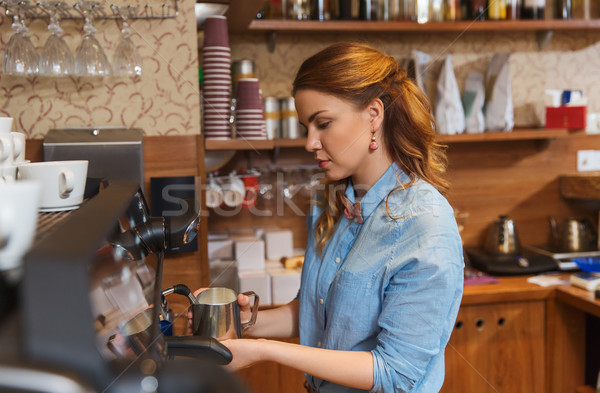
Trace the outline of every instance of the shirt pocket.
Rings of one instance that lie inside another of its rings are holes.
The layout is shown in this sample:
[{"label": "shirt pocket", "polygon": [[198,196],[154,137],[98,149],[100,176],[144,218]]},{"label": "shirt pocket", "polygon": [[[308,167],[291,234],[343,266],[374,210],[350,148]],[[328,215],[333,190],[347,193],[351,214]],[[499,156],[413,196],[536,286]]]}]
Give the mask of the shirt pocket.
[{"label": "shirt pocket", "polygon": [[341,329],[348,329],[359,336],[364,337],[372,332],[376,325],[377,317],[381,309],[380,292],[377,283],[377,276],[370,271],[364,272],[355,272],[342,268],[336,275],[333,281],[328,302],[328,318],[332,326]]}]

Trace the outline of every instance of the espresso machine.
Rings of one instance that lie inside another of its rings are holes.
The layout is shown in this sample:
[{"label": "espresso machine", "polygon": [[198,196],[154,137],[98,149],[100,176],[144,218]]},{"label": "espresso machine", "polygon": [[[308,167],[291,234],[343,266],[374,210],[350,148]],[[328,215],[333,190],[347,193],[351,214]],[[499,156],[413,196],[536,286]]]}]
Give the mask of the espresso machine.
[{"label": "espresso machine", "polygon": [[184,336],[178,337],[166,336],[161,328],[164,315],[161,279],[164,249],[168,243],[175,245],[188,241],[196,235],[199,217],[190,203],[182,201],[188,208],[181,217],[167,221],[162,217],[151,217],[139,185],[133,182],[112,181],[100,188],[97,194],[85,200],[79,209],[67,212],[40,213],[37,233],[32,247],[24,259],[24,273],[18,285],[16,304],[0,322],[0,391],[23,392],[162,392],[229,393],[246,392],[244,386],[221,366],[231,361],[231,353],[222,344],[210,337]]}]

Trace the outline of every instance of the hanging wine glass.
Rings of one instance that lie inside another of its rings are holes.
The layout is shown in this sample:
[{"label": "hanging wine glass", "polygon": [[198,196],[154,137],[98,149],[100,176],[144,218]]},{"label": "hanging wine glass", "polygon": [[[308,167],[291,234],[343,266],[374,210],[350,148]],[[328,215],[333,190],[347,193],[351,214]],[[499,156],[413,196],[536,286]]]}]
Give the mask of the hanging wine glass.
[{"label": "hanging wine glass", "polygon": [[24,75],[37,74],[39,67],[39,56],[33,44],[27,35],[28,29],[25,25],[21,15],[21,11],[28,7],[28,3],[24,1],[18,3],[18,7],[13,15],[13,22],[11,26],[14,32],[7,45],[3,55],[2,72],[9,75]]},{"label": "hanging wine glass", "polygon": [[93,8],[100,5],[94,2],[77,2],[76,6],[84,16],[85,24],[83,29],[85,34],[75,57],[75,75],[80,76],[106,76],[110,75],[111,66],[100,44],[94,36],[97,30],[93,25],[93,15],[92,17]]},{"label": "hanging wine glass", "polygon": [[122,38],[116,49],[113,60],[113,76],[132,76],[137,75],[142,76],[143,64],[142,58],[130,37],[131,33],[127,16],[123,16],[120,10],[117,11],[122,20],[123,26],[121,30]]},{"label": "hanging wine glass", "polygon": [[63,31],[59,24],[59,19],[58,12],[61,7],[65,7],[67,3],[61,2],[46,2],[41,4],[42,7],[50,12],[50,21],[48,28],[50,35],[41,51],[39,66],[39,74],[46,76],[65,76],[73,74],[74,60],[72,55],[66,43],[62,37]]}]

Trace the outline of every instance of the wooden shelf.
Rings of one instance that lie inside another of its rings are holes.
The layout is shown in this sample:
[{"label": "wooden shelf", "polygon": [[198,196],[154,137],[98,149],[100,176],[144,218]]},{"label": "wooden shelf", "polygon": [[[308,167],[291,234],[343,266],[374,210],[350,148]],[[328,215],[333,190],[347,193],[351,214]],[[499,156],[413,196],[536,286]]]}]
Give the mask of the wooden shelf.
[{"label": "wooden shelf", "polygon": [[247,140],[243,139],[221,140],[217,140],[205,139],[205,149],[208,150],[271,150],[277,147],[284,147],[288,148],[295,147],[304,147],[306,140],[305,138],[299,138],[295,139],[286,139],[264,140]]},{"label": "wooden shelf", "polygon": [[487,132],[476,134],[441,135],[437,136],[437,141],[443,143],[481,142],[504,141],[529,140],[541,140],[568,137],[571,133],[571,131],[564,129],[556,129],[552,130],[542,129],[517,129],[510,132]]},{"label": "wooden shelf", "polygon": [[[568,137],[573,131],[562,129],[551,130],[541,129],[518,129],[511,132],[488,132],[477,134],[439,135],[436,140],[441,143],[491,142],[496,141],[539,140],[543,140]],[[306,141],[305,137],[295,139],[255,140],[233,139],[235,140],[217,140],[205,139],[205,150],[271,150],[276,147],[291,148],[304,148]]]},{"label": "wooden shelf", "polygon": [[380,32],[391,31],[420,33],[425,32],[459,32],[504,31],[533,31],[556,30],[577,30],[600,29],[600,19],[584,20],[539,20],[497,21],[467,21],[445,22],[432,22],[421,24],[415,22],[393,21],[325,21],[321,22],[311,20],[305,21],[265,19],[260,21],[255,19],[249,23],[248,30],[253,31],[279,31],[283,32],[306,31],[327,31],[342,32],[349,31],[372,32]]}]

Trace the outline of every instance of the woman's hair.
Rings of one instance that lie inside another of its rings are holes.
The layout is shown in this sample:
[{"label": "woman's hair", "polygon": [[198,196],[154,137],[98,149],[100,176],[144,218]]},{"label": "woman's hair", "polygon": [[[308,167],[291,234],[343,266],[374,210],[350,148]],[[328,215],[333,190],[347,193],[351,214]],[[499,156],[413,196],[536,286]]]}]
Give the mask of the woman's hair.
[{"label": "woman's hair", "polygon": [[[353,105],[359,110],[363,109],[375,99],[379,98],[384,106],[383,134],[384,146],[388,155],[409,177],[410,181],[393,189],[409,187],[417,180],[423,180],[431,184],[443,194],[448,190],[448,182],[442,177],[445,172],[447,163],[444,146],[435,143],[436,127],[428,98],[407,75],[405,70],[401,69],[396,60],[365,44],[344,42],[331,45],[304,61],[299,70],[293,83],[293,94],[300,90],[313,90],[332,95]],[[342,201],[348,179],[325,182],[323,203],[326,207],[318,220],[315,230],[318,250],[321,252],[333,233],[335,225],[342,213],[344,208]]]}]

